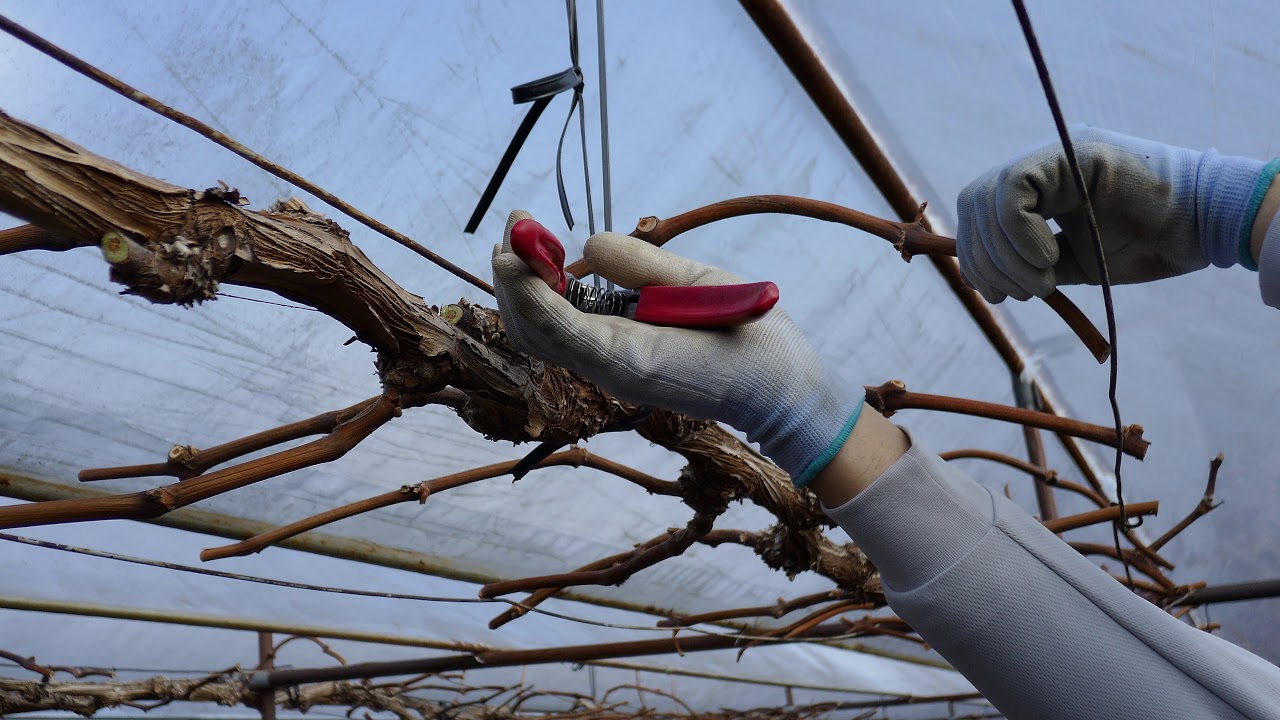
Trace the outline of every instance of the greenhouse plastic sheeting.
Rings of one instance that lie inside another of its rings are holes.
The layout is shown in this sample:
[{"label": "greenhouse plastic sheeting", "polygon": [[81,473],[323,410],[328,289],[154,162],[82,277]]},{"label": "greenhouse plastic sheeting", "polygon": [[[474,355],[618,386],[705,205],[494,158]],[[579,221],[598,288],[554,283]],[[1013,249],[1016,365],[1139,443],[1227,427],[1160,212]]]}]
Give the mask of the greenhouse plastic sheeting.
[{"label": "greenhouse plastic sheeting", "polygon": [[[184,109],[483,277],[509,208],[528,209],[577,252],[588,233],[576,128],[565,144],[564,181],[579,224],[571,231],[560,216],[554,154],[568,99],[555,100],[518,158],[475,236],[461,231],[526,107],[511,105],[509,87],[568,66],[564,6],[558,2],[308,3],[5,2],[4,14],[175,107]],[[96,249],[0,257],[0,468],[70,485],[80,468],[158,462],[173,443],[204,447],[351,404],[379,392],[370,352],[329,318],[253,290],[225,286],[228,295],[193,309],[154,305],[119,293]],[[828,200],[887,217],[893,213],[748,17],[735,3],[608,3],[606,9],[614,226],[626,232],[641,215],[667,215],[741,194],[784,193]],[[1143,530],[1157,535],[1198,501],[1210,457],[1227,453],[1217,492],[1227,502],[1168,547],[1179,581],[1239,582],[1274,574],[1280,557],[1266,538],[1276,519],[1276,447],[1269,434],[1280,378],[1271,368],[1280,328],[1258,298],[1255,275],[1236,268],[1116,291],[1123,419],[1144,424],[1154,444],[1146,462],[1125,462],[1126,496],[1162,500],[1161,516]],[[1051,121],[1010,7],[986,2],[831,3],[794,1],[791,10],[942,231],[954,232],[953,199],[969,178],[1053,133]],[[1260,91],[1274,78],[1280,5],[1031,3],[1068,118],[1188,146],[1267,158],[1278,151],[1270,128],[1280,97]],[[783,303],[843,381],[853,385],[902,378],[911,389],[1012,403],[1010,375],[937,273],[925,262],[906,264],[881,239],[799,217],[757,216],[729,221],[678,238],[672,250],[780,285]],[[562,571],[630,547],[688,519],[687,507],[590,469],[541,469],[515,485],[500,478],[343,521],[324,532],[421,553],[455,577],[507,579]],[[294,195],[335,219],[392,279],[433,304],[493,299],[226,150],[105,90],[8,37],[0,37],[0,108],[140,172],[197,189],[226,181],[260,208]],[[510,647],[534,647],[648,637],[654,634],[529,616],[493,632],[484,625],[502,606],[392,602],[245,586],[6,545],[0,553],[0,593],[308,622]],[[202,502],[199,508],[277,525],[427,478],[522,455],[530,447],[485,441],[444,407],[410,410],[341,459]],[[0,647],[58,663],[207,668],[246,660],[253,640],[229,633],[0,610]],[[941,694],[968,688],[957,674],[876,654],[821,647],[793,646],[637,661],[815,687],[814,697],[856,698],[835,691]],[[584,588],[580,595],[686,613],[762,604],[831,587],[808,572],[789,581],[745,549],[697,547],[614,588]],[[1055,317],[1032,304],[1007,303],[999,311],[1066,412],[1107,424],[1106,376]],[[260,555],[209,566],[330,584],[474,597],[475,585],[270,549]],[[187,563],[220,540],[124,521],[39,529],[30,535]],[[903,412],[897,418],[939,450],[973,446],[1022,455],[1022,433],[1014,426],[935,413]],[[1212,609],[1226,636],[1275,659],[1280,649],[1272,604]],[[590,439],[591,452],[674,479],[682,460],[630,434]],[[701,708],[780,704],[781,690],[683,678],[680,695]],[[586,5],[580,16],[593,186],[600,188],[594,15]],[[1035,507],[1026,477],[972,462],[981,480]],[[652,625],[653,617],[562,601],[548,607],[617,624]],[[733,506],[716,526],[760,530],[772,517],[753,506]],[[566,667],[537,670],[548,686],[581,684],[581,673]],[[1068,290],[1097,323],[1103,318],[1096,288]],[[405,650],[361,646],[357,659],[404,657]],[[113,491],[145,490],[155,479],[102,482]],[[1069,459],[1050,442],[1050,464],[1074,476]],[[1093,463],[1109,468],[1110,453],[1099,448]],[[1062,497],[1064,512],[1085,507]]]}]

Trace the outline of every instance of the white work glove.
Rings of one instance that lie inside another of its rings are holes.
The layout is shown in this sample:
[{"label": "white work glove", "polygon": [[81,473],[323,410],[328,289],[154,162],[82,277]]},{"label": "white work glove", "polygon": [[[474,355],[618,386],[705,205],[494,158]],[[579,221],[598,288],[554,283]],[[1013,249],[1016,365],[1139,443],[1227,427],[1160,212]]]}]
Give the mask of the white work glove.
[{"label": "white work glove", "polygon": [[[1187,273],[1208,266],[1230,267],[1239,263],[1256,270],[1249,249],[1249,231],[1271,178],[1260,184],[1264,163],[1255,160],[1179,148],[1095,128],[1077,127],[1070,133],[1097,219],[1111,281],[1118,284],[1145,282]],[[1058,284],[1100,283],[1086,218],[1060,143],[1056,140],[1022,157],[985,173],[962,191],[957,202],[959,224],[957,252],[963,277],[990,302],[1000,302],[1008,295],[1020,300],[1049,294]],[[1056,239],[1045,220],[1055,219],[1062,231]]]},{"label": "white work glove", "polygon": [[[861,387],[854,395],[826,379],[819,356],[787,314],[777,307],[756,322],[736,328],[708,330],[652,326],[623,318],[581,313],[534,275],[510,249],[511,226],[530,214],[515,210],[508,219],[503,244],[495,247],[492,262],[495,288],[507,335],[515,346],[533,357],[577,372],[622,400],[684,413],[695,418],[720,420],[745,433],[800,486],[807,484],[827,464],[848,438],[862,406]],[[599,233],[588,240],[583,253],[592,271],[628,289],[657,284],[677,286],[734,284],[744,282],[732,274],[675,255],[637,239],[614,233]]]}]

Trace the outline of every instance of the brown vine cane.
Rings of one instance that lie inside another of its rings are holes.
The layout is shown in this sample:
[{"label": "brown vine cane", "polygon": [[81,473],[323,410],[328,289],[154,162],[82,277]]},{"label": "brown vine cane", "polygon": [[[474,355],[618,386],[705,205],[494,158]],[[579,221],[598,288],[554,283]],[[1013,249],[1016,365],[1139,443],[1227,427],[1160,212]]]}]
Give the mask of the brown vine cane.
[{"label": "brown vine cane", "polygon": [[[641,219],[631,235],[659,247],[682,233],[721,220],[753,214],[784,214],[802,216],[850,226],[889,241],[907,261],[917,255],[933,255],[956,256],[956,240],[929,232],[918,219],[911,223],[887,220],[829,202],[786,195],[757,195],[726,200],[663,219],[650,216]],[[1061,317],[1100,364],[1110,356],[1110,344],[1075,304],[1056,289],[1042,300]],[[584,260],[578,260],[566,268],[567,272],[580,277],[591,272]]]}]

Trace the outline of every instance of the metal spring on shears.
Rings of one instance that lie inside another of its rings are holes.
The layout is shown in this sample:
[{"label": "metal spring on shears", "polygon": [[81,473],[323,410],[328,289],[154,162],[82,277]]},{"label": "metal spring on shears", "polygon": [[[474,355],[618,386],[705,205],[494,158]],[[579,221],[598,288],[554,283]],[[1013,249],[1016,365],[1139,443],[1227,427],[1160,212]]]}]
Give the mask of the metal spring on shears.
[{"label": "metal spring on shears", "polygon": [[593,314],[620,316],[625,316],[632,293],[627,290],[609,290],[585,284],[570,276],[567,281],[564,297],[580,311]]}]

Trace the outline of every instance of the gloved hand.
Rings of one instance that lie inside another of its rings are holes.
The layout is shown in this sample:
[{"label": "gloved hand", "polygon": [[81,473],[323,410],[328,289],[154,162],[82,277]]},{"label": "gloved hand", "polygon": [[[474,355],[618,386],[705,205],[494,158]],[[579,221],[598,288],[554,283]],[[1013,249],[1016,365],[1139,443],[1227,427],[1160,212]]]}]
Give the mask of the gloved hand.
[{"label": "gloved hand", "polygon": [[[510,249],[511,227],[530,214],[515,210],[508,219],[503,244],[495,247],[492,262],[496,295],[509,340],[529,355],[577,372],[623,400],[680,412],[696,418],[720,420],[742,431],[802,487],[826,465],[848,438],[862,406],[862,394],[851,395],[825,377],[819,356],[787,314],[778,307],[756,322],[732,329],[702,330],[653,326],[618,317],[581,313],[534,275]],[[735,275],[675,255],[637,239],[614,233],[599,233],[588,240],[583,255],[594,272],[629,289],[650,285],[713,285],[742,283]]]},{"label": "gloved hand", "polygon": [[[1224,268],[1240,263],[1255,270],[1248,244],[1253,219],[1270,180],[1260,183],[1264,162],[1178,148],[1095,128],[1073,127],[1072,140],[1092,201],[1112,282],[1119,284],[1150,281],[1187,273],[1213,264]],[[957,202],[959,224],[957,252],[963,276],[990,302],[1000,302],[1008,295],[1020,300],[1049,294],[1057,284],[1100,283],[1086,218],[1060,143],[1056,140],[1004,166],[986,172],[962,191]],[[1054,218],[1062,231],[1056,239],[1045,221]]]}]

